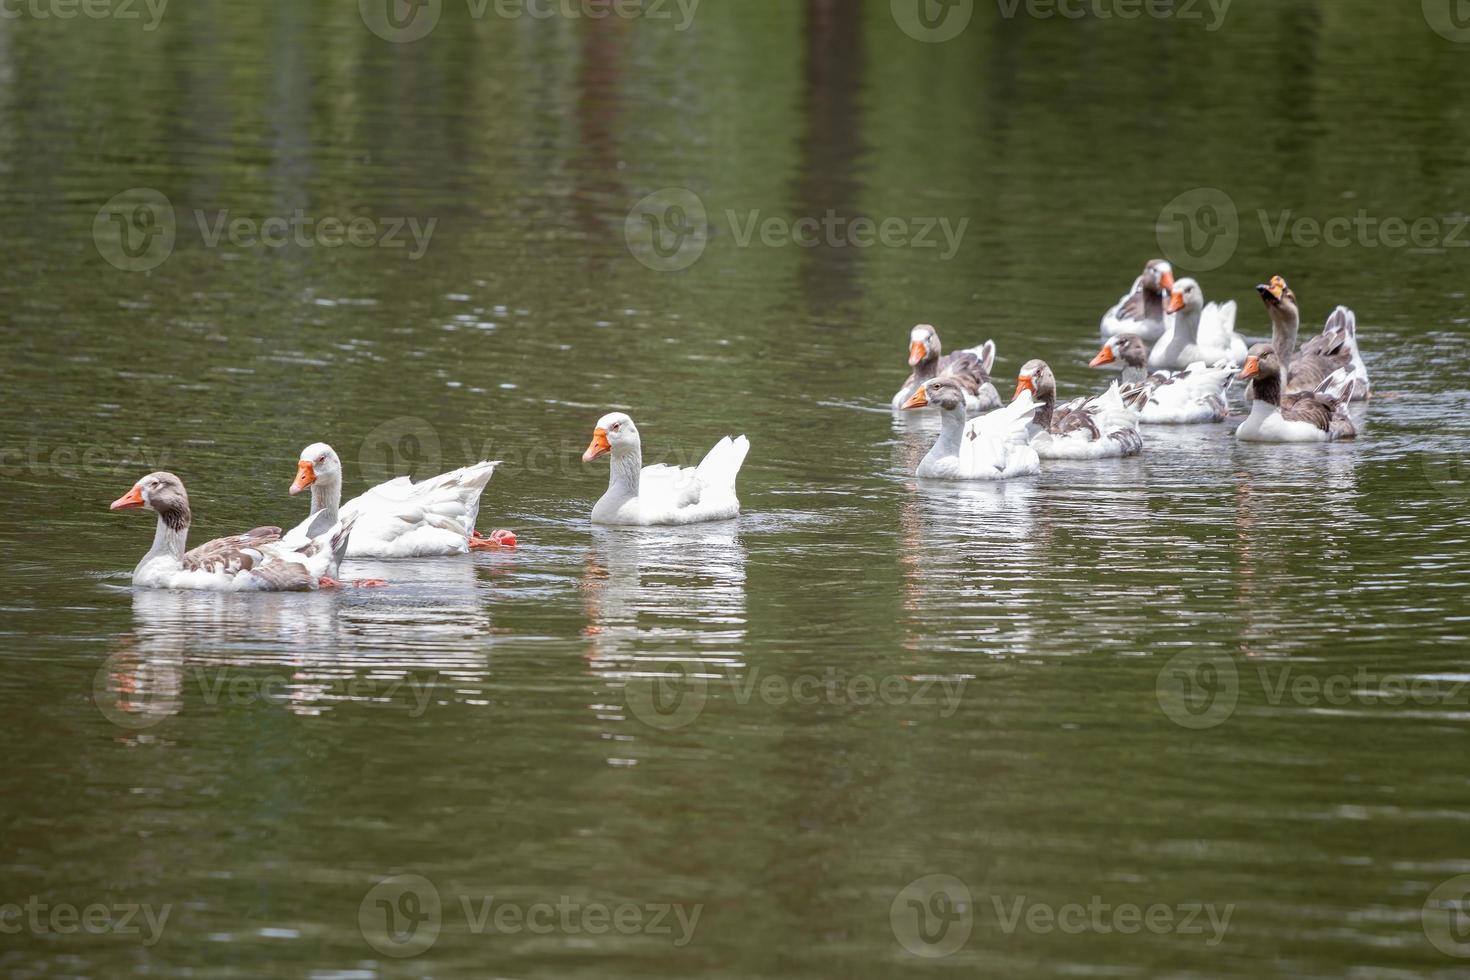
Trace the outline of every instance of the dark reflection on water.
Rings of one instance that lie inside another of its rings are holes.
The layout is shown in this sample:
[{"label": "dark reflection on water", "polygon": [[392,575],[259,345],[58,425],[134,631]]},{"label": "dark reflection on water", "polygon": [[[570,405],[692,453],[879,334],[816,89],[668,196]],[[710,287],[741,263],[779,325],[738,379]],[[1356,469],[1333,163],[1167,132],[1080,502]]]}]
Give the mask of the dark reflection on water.
[{"label": "dark reflection on water", "polygon": [[[1421,913],[1435,886],[1470,870],[1464,839],[1470,521],[1463,250],[1271,244],[1282,216],[1457,219],[1466,182],[1464,48],[1430,31],[1417,5],[1282,0],[1232,8],[1218,32],[1174,20],[1000,18],[983,3],[955,41],[926,45],[903,35],[886,1],[701,5],[687,32],[656,20],[475,17],[449,2],[431,36],[407,45],[381,41],[349,2],[170,7],[153,32],[115,19],[0,19],[1,471],[6,479],[0,669],[0,902],[169,906],[160,940],[27,928],[0,941],[0,969],[15,976],[887,975],[921,965],[899,890],[928,874],[957,877],[971,893],[969,939],[931,968],[1005,975],[1450,975],[1465,962],[1430,942]],[[938,433],[934,418],[889,413],[913,323],[934,322],[951,347],[997,340],[999,388],[1028,357],[1046,357],[1069,393],[1098,389],[1096,321],[1158,247],[1160,209],[1197,186],[1223,189],[1241,217],[1235,253],[1200,276],[1211,299],[1238,299],[1247,336],[1269,331],[1252,286],[1275,272],[1289,277],[1314,328],[1339,301],[1355,307],[1376,390],[1356,443],[1289,448],[1236,445],[1227,428],[1149,429],[1143,457],[1103,465],[1053,464],[1036,478],[998,486],[937,485],[910,475]],[[349,576],[389,578],[391,588],[305,596],[134,595],[123,578],[149,543],[148,521],[105,509],[141,473],[167,466],[188,482],[197,540],[303,516],[286,491],[300,447],[324,438],[339,449],[355,492],[386,465],[423,473],[502,457],[480,524],[517,530],[520,549],[443,561],[351,564]],[[594,422],[610,406],[637,416],[650,460],[691,462],[725,433],[751,436],[740,521],[685,530],[597,530],[586,522],[608,473],[576,461]],[[199,223],[293,215],[435,222],[426,249],[210,246]],[[960,249],[740,244],[730,221],[820,219],[967,219]],[[656,273],[633,259],[622,236],[631,205],[669,186],[697,192],[715,225],[705,254],[685,272]],[[701,907],[690,942],[652,931],[480,929],[464,909],[498,903]],[[129,274],[105,262],[91,232],[104,201],[137,186],[168,196],[178,239],[162,265]],[[1232,909],[1224,934],[1005,926],[1016,902],[1053,908],[1108,904]],[[442,899],[438,938],[415,958],[375,948],[359,923],[379,881],[400,874],[427,878]]]}]

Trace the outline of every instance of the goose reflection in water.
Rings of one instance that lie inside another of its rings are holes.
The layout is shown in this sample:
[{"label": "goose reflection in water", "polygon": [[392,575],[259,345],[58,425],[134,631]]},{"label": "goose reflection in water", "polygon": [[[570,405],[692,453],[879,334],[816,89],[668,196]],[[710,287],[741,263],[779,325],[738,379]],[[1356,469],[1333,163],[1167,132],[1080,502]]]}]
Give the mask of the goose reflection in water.
[{"label": "goose reflection in water", "polygon": [[[1044,603],[1036,588],[1034,569],[1045,566],[1046,535],[1035,520],[1040,488],[1034,481],[1007,481],[980,483],[916,480],[916,491],[903,500],[899,520],[902,575],[907,626],[904,645],[908,650],[947,648],[974,650],[978,640],[988,653],[1023,652],[1035,637],[1028,610]],[[964,608],[977,600],[1003,607],[1013,622],[999,650],[990,624],[976,621],[972,610],[963,622],[945,617],[943,610]]]},{"label": "goose reflection in water", "polygon": [[133,592],[134,629],[122,638],[97,673],[94,694],[103,713],[124,728],[146,728],[182,711],[197,697],[271,701],[299,714],[317,714],[341,701],[423,698],[426,688],[442,684],[481,686],[486,680],[487,584],[478,580],[475,561],[469,559],[426,562],[356,563],[365,575],[391,574],[392,588],[340,595],[265,593],[242,595],[192,591],[140,590]]},{"label": "goose reflection in water", "polygon": [[586,558],[582,600],[589,624],[584,628],[589,666],[615,688],[602,708],[621,711],[630,687],[696,678],[713,685],[727,681],[741,670],[747,623],[745,550],[737,538],[737,521],[674,528],[640,529],[593,528],[593,545]]},{"label": "goose reflection in water", "polygon": [[[1376,533],[1373,520],[1359,511],[1361,446],[1345,444],[1324,450],[1321,446],[1271,445],[1268,449],[1250,448],[1237,451],[1234,493],[1235,552],[1237,557],[1236,602],[1243,625],[1239,648],[1246,657],[1289,652],[1292,646],[1320,646],[1323,630],[1341,628],[1329,605],[1348,610],[1354,581],[1343,563],[1352,550],[1348,538]],[[1322,594],[1321,617],[1312,629],[1292,629],[1292,606],[1298,606],[1303,586]],[[1343,602],[1327,601],[1338,594]]]}]

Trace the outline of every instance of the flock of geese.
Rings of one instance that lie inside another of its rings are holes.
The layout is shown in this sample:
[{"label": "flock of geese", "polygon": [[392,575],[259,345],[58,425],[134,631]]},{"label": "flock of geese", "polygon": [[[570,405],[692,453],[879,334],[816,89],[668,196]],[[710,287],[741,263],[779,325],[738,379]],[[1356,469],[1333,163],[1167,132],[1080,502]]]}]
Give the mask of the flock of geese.
[{"label": "flock of geese", "polygon": [[[1370,394],[1368,374],[1357,347],[1355,315],[1338,306],[1321,332],[1297,351],[1300,312],[1295,294],[1280,276],[1257,288],[1271,320],[1272,340],[1251,346],[1235,331],[1236,303],[1207,304],[1198,281],[1175,278],[1169,262],[1155,258],[1101,322],[1103,346],[1089,366],[1122,372],[1104,392],[1058,405],[1056,379],[1046,361],[1030,360],[1021,367],[1012,401],[1004,404],[992,380],[995,343],[945,354],[934,327],[920,324],[910,332],[909,377],[891,403],[897,411],[936,409],[941,419],[940,435],[915,472],[921,479],[1002,480],[1037,474],[1043,460],[1093,460],[1133,456],[1143,451],[1142,424],[1218,424],[1230,417],[1229,391],[1241,379],[1248,413],[1234,433],[1239,440],[1284,443],[1324,442],[1356,435],[1347,405]],[[486,461],[416,483],[400,476],[342,504],[343,467],[332,447],[318,442],[302,450],[290,495],[310,489],[310,516],[288,532],[270,525],[185,550],[192,515],[183,482],[170,472],[155,472],[139,480],[110,509],[150,508],[158,516],[154,542],[131,576],[135,587],[227,591],[305,591],[340,587],[339,568],[346,558],[424,558],[515,546],[515,536],[506,530],[484,535],[475,530],[481,495],[499,463]],[[627,413],[610,413],[597,422],[583,462],[609,457],[609,487],[590,513],[593,523],[632,526],[678,525],[731,519],[740,512],[735,483],[750,446],[745,437],[723,438],[696,467],[643,466],[639,430]],[[362,587],[386,584],[378,580],[357,580]]]}]

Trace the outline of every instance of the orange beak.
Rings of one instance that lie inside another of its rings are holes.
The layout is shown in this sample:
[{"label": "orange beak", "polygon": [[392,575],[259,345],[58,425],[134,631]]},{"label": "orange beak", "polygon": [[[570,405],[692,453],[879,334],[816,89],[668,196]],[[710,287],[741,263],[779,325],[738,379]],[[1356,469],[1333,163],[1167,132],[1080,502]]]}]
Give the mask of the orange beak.
[{"label": "orange beak", "polygon": [[1172,313],[1176,313],[1184,309],[1185,301],[1182,292],[1175,291],[1171,294],[1171,298],[1167,308],[1167,312]]},{"label": "orange beak", "polygon": [[923,341],[912,341],[910,345],[909,366],[916,366],[924,361],[928,355],[927,347]]},{"label": "orange beak", "polygon": [[125,509],[141,508],[146,505],[139,488],[135,485],[124,495],[110,504],[110,510],[115,511]]},{"label": "orange beak", "polygon": [[901,407],[904,410],[913,410],[927,407],[930,404],[927,398],[926,389],[921,385],[912,397],[904,402]]},{"label": "orange beak", "polygon": [[[1104,346],[1100,352],[1095,356],[1089,364],[1089,368],[1097,368],[1104,365],[1112,363],[1117,360],[1110,344]],[[1019,387],[1017,393],[1019,394]]]},{"label": "orange beak", "polygon": [[1268,291],[1273,298],[1277,300],[1281,300],[1286,289],[1286,281],[1280,276],[1273,277],[1269,286]]},{"label": "orange beak", "polygon": [[1015,391],[1013,395],[1013,400],[1021,395],[1023,391],[1027,391],[1031,392],[1033,396],[1037,393],[1031,377],[1023,376],[1018,379],[1018,383]]},{"label": "orange beak", "polygon": [[291,495],[295,495],[316,482],[316,476],[312,463],[308,461],[300,461],[296,478],[289,490]]},{"label": "orange beak", "polygon": [[1248,357],[1240,374],[1240,379],[1247,379],[1257,376],[1259,372],[1259,359],[1256,355]]},{"label": "orange beak", "polygon": [[597,428],[594,432],[592,440],[582,457],[584,463],[593,461],[611,452],[605,429]]},{"label": "orange beak", "polygon": [[1172,270],[1163,273],[1160,278],[1160,284],[1162,289],[1169,292],[1173,291],[1175,284],[1175,279]]}]

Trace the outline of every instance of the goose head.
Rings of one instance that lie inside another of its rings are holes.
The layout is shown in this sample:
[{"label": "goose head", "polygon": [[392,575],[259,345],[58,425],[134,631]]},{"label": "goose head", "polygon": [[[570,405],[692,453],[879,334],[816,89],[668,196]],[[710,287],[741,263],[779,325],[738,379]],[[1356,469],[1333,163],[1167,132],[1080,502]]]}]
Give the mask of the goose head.
[{"label": "goose head", "polygon": [[1110,338],[1089,364],[1090,368],[1106,367],[1110,370],[1121,370],[1126,367],[1133,368],[1145,368],[1148,356],[1148,348],[1140,336],[1130,333],[1121,333]]},{"label": "goose head", "polygon": [[1018,374],[1018,382],[1013,398],[1019,397],[1024,391],[1030,391],[1037,401],[1045,401],[1055,398],[1056,386],[1054,375],[1046,362],[1039,359],[1034,359],[1025,363]]},{"label": "goose head", "polygon": [[911,332],[910,341],[909,366],[914,367],[938,358],[942,352],[940,341],[936,330],[932,325],[920,324],[915,326]]},{"label": "goose head", "polygon": [[1166,259],[1152,259],[1145,265],[1142,277],[1145,288],[1155,293],[1169,293],[1175,288],[1175,282],[1172,266]]},{"label": "goose head", "polygon": [[297,475],[289,490],[290,494],[295,495],[318,482],[329,483],[340,481],[342,474],[341,462],[335,451],[326,443],[315,443],[302,450],[298,464]]},{"label": "goose head", "polygon": [[1178,281],[1171,293],[1170,300],[1166,308],[1167,312],[1176,314],[1182,311],[1186,311],[1192,314],[1198,314],[1204,309],[1205,299],[1201,288],[1198,282],[1190,277]]},{"label": "goose head", "polygon": [[129,491],[110,505],[110,510],[147,508],[155,511],[163,523],[176,530],[188,527],[191,517],[188,498],[182,481],[172,473],[160,471],[150,474],[137,481]]},{"label": "goose head", "polygon": [[1295,350],[1298,330],[1300,325],[1300,313],[1296,295],[1280,275],[1273,277],[1269,284],[1258,285],[1257,289],[1265,304],[1273,326],[1273,345],[1284,366],[1288,365]]},{"label": "goose head", "polygon": [[964,409],[966,405],[966,395],[954,381],[946,378],[938,378],[926,382],[901,406],[905,410],[911,410],[934,406],[945,412],[950,412]]},{"label": "goose head", "polygon": [[627,448],[638,448],[640,444],[639,433],[631,417],[624,413],[611,413],[604,416],[597,422],[591,442],[582,457],[583,462],[591,462],[605,455]]},{"label": "goose head", "polygon": [[1279,380],[1283,372],[1282,364],[1279,355],[1271,345],[1262,343],[1251,347],[1244,365],[1239,375],[1239,380],[1247,380],[1254,379],[1260,382],[1267,383]]}]

